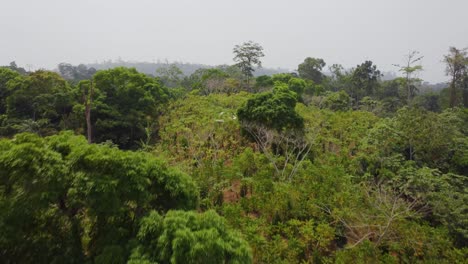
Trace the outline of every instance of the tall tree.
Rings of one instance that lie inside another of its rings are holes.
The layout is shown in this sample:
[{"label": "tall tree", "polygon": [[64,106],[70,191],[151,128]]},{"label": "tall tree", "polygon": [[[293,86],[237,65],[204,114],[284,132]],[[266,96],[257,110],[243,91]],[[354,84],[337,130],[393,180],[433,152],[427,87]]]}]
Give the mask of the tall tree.
[{"label": "tall tree", "polygon": [[413,75],[420,71],[424,70],[421,65],[414,65],[418,62],[422,60],[424,56],[419,56],[419,51],[411,51],[405,57],[405,65],[394,64],[394,66],[398,67],[400,72],[402,72],[405,76],[406,87],[407,93],[407,103],[410,104],[416,93],[417,89],[415,83],[418,79],[413,77]]},{"label": "tall tree", "polygon": [[372,61],[365,61],[365,62],[357,66],[354,70],[351,75],[351,86],[349,92],[350,96],[354,99],[354,104],[357,105],[361,99],[365,96],[373,96],[376,91],[379,84],[380,77],[382,76],[381,72],[378,70],[376,65],[373,65]]},{"label": "tall tree", "polygon": [[307,57],[304,61],[304,62],[298,65],[298,72],[300,77],[306,79],[308,79],[314,81],[314,83],[319,84],[321,83],[324,77],[324,76],[321,72],[322,69],[326,64],[323,59]]},{"label": "tall tree", "polygon": [[[93,123],[94,140],[97,142],[102,142],[110,140],[123,148],[136,148],[141,140],[147,137],[145,126],[148,124],[148,120],[156,120],[161,110],[161,106],[169,99],[169,94],[167,88],[163,87],[157,78],[152,78],[142,73],[133,68],[118,67],[113,69],[98,71],[93,78],[95,93],[100,93],[100,99],[96,96],[93,102],[93,108],[96,108],[93,114]],[[155,124],[151,129],[156,130]]]},{"label": "tall tree", "polygon": [[241,70],[246,78],[247,86],[248,88],[250,84],[250,78],[253,77],[253,73],[255,70],[254,66],[260,67],[262,66],[260,58],[265,56],[263,52],[263,47],[256,43],[252,41],[248,41],[240,45],[235,45],[233,52],[235,56],[234,61],[238,63],[236,64]]},{"label": "tall tree", "polygon": [[78,85],[79,90],[82,92],[82,99],[85,110],[85,115],[87,131],[87,139],[89,144],[93,143],[92,142],[92,129],[91,114],[91,110],[93,101],[94,91],[94,84],[92,80],[90,81],[81,81]]},{"label": "tall tree", "polygon": [[462,84],[462,82],[467,75],[468,65],[467,48],[461,50],[454,47],[449,47],[449,54],[444,56],[444,61],[447,65],[446,66],[446,74],[451,77],[450,88],[450,98],[449,103],[450,107],[456,106],[458,102],[458,97],[457,95],[458,89]]}]

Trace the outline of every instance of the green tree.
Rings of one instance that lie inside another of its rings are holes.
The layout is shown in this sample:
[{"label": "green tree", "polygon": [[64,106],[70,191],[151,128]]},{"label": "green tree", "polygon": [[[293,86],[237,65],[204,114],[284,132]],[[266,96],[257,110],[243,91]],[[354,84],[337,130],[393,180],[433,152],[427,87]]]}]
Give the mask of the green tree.
[{"label": "green tree", "polygon": [[302,80],[304,79],[296,78],[291,78],[287,83],[290,90],[294,91],[298,96],[299,97],[303,94],[307,85],[306,81]]},{"label": "green tree", "polygon": [[12,90],[8,85],[9,81],[19,77],[21,75],[20,74],[8,68],[4,67],[0,67],[0,115],[6,114],[7,107],[7,103],[6,101],[12,92]]},{"label": "green tree", "polygon": [[237,62],[237,66],[239,67],[246,78],[247,83],[247,87],[250,88],[250,80],[253,75],[254,70],[255,72],[255,66],[260,67],[262,66],[260,58],[265,56],[263,52],[263,48],[257,43],[249,41],[239,45],[235,45],[233,52],[235,56],[233,61]]},{"label": "green tree", "polygon": [[273,83],[280,82],[286,84],[288,84],[289,80],[290,80],[294,77],[293,74],[289,73],[279,73],[271,76],[271,81],[272,79]]},{"label": "green tree", "polygon": [[93,81],[92,80],[90,81],[83,81],[79,82],[77,86],[78,90],[82,93],[82,101],[84,108],[84,112],[86,123],[86,129],[87,131],[86,136],[88,141],[91,145],[93,138],[92,131],[93,131],[92,127],[91,114],[92,114],[93,102],[95,95],[95,89]]},{"label": "green tree", "polygon": [[265,75],[261,75],[263,76],[258,76],[255,80],[255,87],[257,91],[261,89],[272,87],[274,83],[271,77],[272,76]]},{"label": "green tree", "polygon": [[40,70],[22,78],[15,78],[9,82],[10,90],[11,93],[7,99],[7,114],[10,121],[20,132],[27,119],[38,124],[39,130],[34,130],[34,132],[47,135],[55,132],[62,127],[67,127],[66,121],[69,115],[72,111],[74,101],[72,89],[66,81],[56,73],[52,72]]},{"label": "green tree", "polygon": [[454,47],[450,47],[449,54],[444,56],[444,61],[446,64],[446,74],[451,77],[450,86],[450,93],[449,106],[453,107],[457,106],[459,97],[458,91],[460,90],[460,86],[462,86],[465,79],[468,73],[468,62],[467,49],[463,49],[461,50]]},{"label": "green tree", "polygon": [[240,91],[240,85],[239,81],[235,75],[233,77],[230,73],[229,74],[230,70],[223,68],[209,68],[205,69],[199,69],[194,72],[189,78],[191,83],[191,89],[197,89],[201,94],[206,95],[213,93],[228,93],[228,94]]},{"label": "green tree", "polygon": [[170,263],[252,263],[252,253],[247,243],[241,238],[239,234],[229,229],[225,222],[225,220],[213,211],[209,211],[199,214],[194,212],[174,211],[170,211],[163,217],[153,210],[148,216],[142,219],[138,235],[138,239],[139,245],[134,249],[129,263],[142,263],[140,261]]},{"label": "green tree", "polygon": [[419,51],[411,51],[405,58],[405,65],[393,65],[399,68],[399,71],[404,73],[405,77],[405,82],[407,97],[407,104],[410,104],[413,98],[415,97],[417,90],[416,83],[420,80],[411,76],[423,70],[422,65],[414,65],[423,59],[423,56],[419,56]]},{"label": "green tree", "polygon": [[298,65],[298,71],[299,75],[301,78],[310,80],[314,81],[314,83],[318,84],[322,83],[323,78],[325,77],[322,73],[321,71],[326,64],[323,59],[307,57],[304,61],[304,62]]},{"label": "green tree", "polygon": [[321,105],[323,107],[330,109],[334,111],[346,111],[350,110],[351,100],[349,96],[345,91],[342,90],[338,92],[329,92],[325,97]]},{"label": "green tree", "polygon": [[28,70],[27,72],[23,67],[18,67],[18,66],[15,61],[13,61],[9,63],[9,66],[4,66],[4,68],[9,68],[9,69],[14,71],[20,74],[20,75],[24,75],[28,74]]},{"label": "green tree", "polygon": [[[99,71],[94,75],[93,79],[94,89],[101,95],[93,101],[96,108],[94,112],[92,120],[94,124],[94,138],[96,142],[102,142],[109,140],[123,148],[136,148],[140,140],[144,140],[147,134],[145,128],[147,128],[148,122],[154,120],[158,117],[164,103],[168,101],[169,97],[168,90],[162,86],[156,78],[149,77],[142,73],[137,72],[135,68],[127,68],[119,67],[114,69]],[[153,126],[149,128],[153,131],[157,128]]]},{"label": "green tree", "polygon": [[399,189],[410,200],[419,202],[419,207],[428,207],[430,213],[425,216],[431,221],[438,221],[448,228],[459,245],[467,244],[468,239],[468,229],[464,223],[468,216],[468,207],[466,203],[468,196],[466,189],[468,182],[468,177],[451,173],[443,174],[437,169],[432,169],[427,167],[417,168],[413,166],[402,166],[395,177],[392,180],[392,185]]},{"label": "green tree", "polygon": [[373,65],[372,61],[366,61],[359,65],[352,71],[351,78],[351,85],[348,90],[350,95],[353,100],[353,104],[357,105],[360,100],[365,96],[373,96],[377,90],[379,83],[380,77],[382,76],[376,65]]},{"label": "green tree", "polygon": [[0,140],[0,217],[0,249],[0,256],[5,263],[82,263],[89,261],[107,259],[108,255],[121,256],[124,260],[129,254],[127,244],[134,238],[138,230],[138,221],[150,210],[164,212],[170,209],[181,209],[192,210],[197,206],[198,198],[197,188],[190,177],[168,167],[161,161],[146,153],[122,151],[109,145],[88,144],[84,138],[68,132],[45,138],[30,134],[17,134],[13,140],[6,139]]},{"label": "green tree", "polygon": [[418,107],[422,107],[427,110],[430,111],[435,112],[439,112],[441,111],[441,107],[439,102],[440,100],[440,93],[430,92],[429,93],[425,93],[418,96],[414,98],[414,105]]},{"label": "green tree", "polygon": [[351,73],[348,73],[350,72],[344,70],[343,66],[339,64],[334,64],[330,66],[329,67],[330,76],[324,80],[324,84],[327,88],[327,90],[333,91],[335,92],[340,90],[344,90],[348,89],[351,84]]},{"label": "green tree", "polygon": [[211,94],[209,93],[223,92],[223,87],[226,80],[229,76],[227,73],[219,69],[213,68],[211,69],[205,69],[203,74],[200,79],[201,83],[201,87],[199,88],[204,95]]},{"label": "green tree", "polygon": [[272,92],[267,92],[256,94],[253,98],[249,99],[243,107],[239,108],[237,114],[241,123],[247,124],[251,123],[260,124],[269,128],[278,130],[287,129],[302,129],[304,124],[303,122],[303,118],[299,116],[295,110],[295,108],[297,101],[297,94],[288,88],[287,84],[276,83]]}]

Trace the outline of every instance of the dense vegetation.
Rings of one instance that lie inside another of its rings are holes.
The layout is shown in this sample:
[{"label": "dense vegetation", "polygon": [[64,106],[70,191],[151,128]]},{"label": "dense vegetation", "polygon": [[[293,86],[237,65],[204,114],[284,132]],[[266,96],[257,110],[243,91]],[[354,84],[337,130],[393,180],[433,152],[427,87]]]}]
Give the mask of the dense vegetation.
[{"label": "dense vegetation", "polygon": [[450,82],[441,91],[419,92],[422,81],[414,75],[422,69],[417,52],[410,53],[404,66],[399,66],[404,77],[384,81],[376,65],[369,60],[347,71],[340,64],[329,67],[330,75],[324,75],[325,60],[309,57],[298,65],[298,73],[285,73],[254,77],[255,64],[261,65],[262,47],[250,41],[234,48],[237,64],[229,67],[203,68],[186,77],[174,64],[150,77],[132,68],[119,67],[104,70],[61,64],[58,73],[42,70],[30,73],[14,64],[0,68],[0,252],[3,263],[339,263],[464,263],[468,255],[468,57],[465,50],[451,48],[444,58]]}]

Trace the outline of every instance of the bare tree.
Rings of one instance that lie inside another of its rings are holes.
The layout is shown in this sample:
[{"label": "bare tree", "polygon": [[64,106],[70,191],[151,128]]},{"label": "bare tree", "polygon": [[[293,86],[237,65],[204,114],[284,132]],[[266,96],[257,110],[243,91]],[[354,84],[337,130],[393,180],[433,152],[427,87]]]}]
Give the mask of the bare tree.
[{"label": "bare tree", "polygon": [[354,247],[366,240],[371,241],[377,245],[381,244],[385,241],[399,239],[398,228],[395,226],[406,219],[417,217],[427,209],[427,206],[419,200],[409,200],[401,193],[395,191],[382,185],[376,185],[372,186],[364,186],[365,201],[366,207],[361,206],[349,211],[345,214],[341,214],[334,212],[327,205],[316,205],[321,209],[335,218],[346,228],[346,236],[350,245],[349,247]]},{"label": "bare tree", "polygon": [[219,78],[211,78],[205,81],[204,84],[203,94],[207,95],[213,93],[219,93],[223,92],[223,87],[225,82],[225,78],[217,77]]},{"label": "bare tree", "polygon": [[253,137],[262,153],[266,156],[273,166],[277,175],[281,179],[291,181],[294,176],[297,172],[301,165],[308,155],[313,145],[314,140],[317,134],[315,131],[307,133],[294,130],[284,131],[279,131],[267,127],[257,123],[246,122],[242,122],[242,127]]}]

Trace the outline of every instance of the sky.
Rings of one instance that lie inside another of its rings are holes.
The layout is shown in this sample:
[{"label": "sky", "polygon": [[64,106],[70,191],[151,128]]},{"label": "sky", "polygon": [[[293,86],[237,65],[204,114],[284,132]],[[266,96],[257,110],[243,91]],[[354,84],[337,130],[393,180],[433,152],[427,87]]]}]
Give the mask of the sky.
[{"label": "sky", "polygon": [[403,64],[406,54],[415,49],[423,56],[422,64],[424,71],[419,75],[424,81],[441,82],[448,80],[442,60],[451,45],[460,48],[468,47],[468,0],[281,0],[131,0],[0,0],[0,65],[7,65],[11,60],[28,69],[48,68],[52,69],[62,62],[77,64],[119,59],[150,62],[160,60],[178,61],[213,65],[234,63],[232,50],[235,45],[251,40],[260,44],[264,49],[265,56],[262,60],[264,67],[294,69],[307,57],[323,58],[328,65],[338,63],[347,68],[353,67],[367,60],[373,61],[381,71],[398,71],[394,64]]}]

